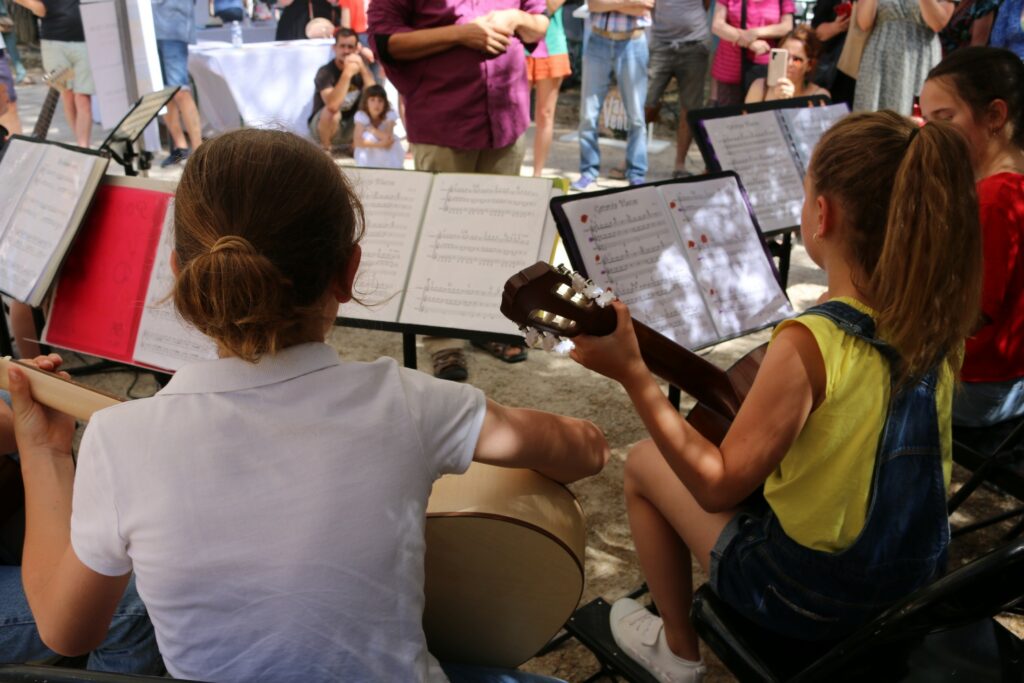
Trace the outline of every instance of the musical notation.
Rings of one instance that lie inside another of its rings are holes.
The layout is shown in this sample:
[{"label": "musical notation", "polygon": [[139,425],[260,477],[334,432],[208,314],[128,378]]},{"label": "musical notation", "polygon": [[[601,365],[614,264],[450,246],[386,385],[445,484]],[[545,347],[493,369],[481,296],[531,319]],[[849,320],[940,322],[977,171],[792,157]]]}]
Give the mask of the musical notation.
[{"label": "musical notation", "polygon": [[174,371],[188,362],[213,359],[217,357],[216,343],[185,322],[177,313],[170,298],[175,279],[170,264],[171,253],[173,249],[173,198],[166,212],[165,221],[150,274],[147,292],[136,336],[135,348],[132,355],[137,362]]},{"label": "musical notation", "polygon": [[722,169],[735,171],[741,179],[762,229],[771,230],[798,225],[803,198],[803,170],[795,158],[791,145],[782,132],[776,111],[764,111],[733,117],[706,120],[702,122]]},{"label": "musical notation", "polygon": [[551,184],[541,179],[500,176],[442,174],[436,176],[427,205],[415,261],[408,279],[406,301],[400,316],[400,322],[513,334],[516,328],[500,314],[501,292],[508,272],[515,272],[549,254],[540,254],[542,237],[539,227],[544,224]]},{"label": "musical notation", "polygon": [[819,107],[809,107],[778,110],[788,131],[801,166],[805,171],[809,166],[812,153],[819,140],[829,128],[849,113],[847,106],[842,103]]}]

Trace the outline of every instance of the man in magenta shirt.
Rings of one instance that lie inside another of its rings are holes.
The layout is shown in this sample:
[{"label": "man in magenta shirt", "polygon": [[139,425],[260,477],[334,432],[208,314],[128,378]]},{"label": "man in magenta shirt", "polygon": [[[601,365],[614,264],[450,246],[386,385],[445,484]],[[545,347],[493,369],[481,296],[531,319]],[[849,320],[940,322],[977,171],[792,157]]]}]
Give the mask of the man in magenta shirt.
[{"label": "man in magenta shirt", "polygon": [[[522,136],[529,125],[530,92],[526,74],[524,42],[531,45],[543,39],[548,26],[545,0],[372,0],[368,13],[370,40],[387,75],[404,99],[403,121],[418,170],[519,175],[525,148]],[[458,381],[467,379],[467,373],[462,341],[440,338],[424,338],[425,349],[431,354],[435,376]],[[525,349],[495,342],[484,345],[494,355],[509,362],[525,359]]]},{"label": "man in magenta shirt", "polygon": [[387,74],[405,100],[405,124],[409,141],[413,144],[416,167],[422,170],[518,174],[523,155],[522,136],[529,124],[529,87],[526,79],[524,43],[534,43],[542,39],[548,25],[544,0],[373,0],[368,15],[372,43]]}]

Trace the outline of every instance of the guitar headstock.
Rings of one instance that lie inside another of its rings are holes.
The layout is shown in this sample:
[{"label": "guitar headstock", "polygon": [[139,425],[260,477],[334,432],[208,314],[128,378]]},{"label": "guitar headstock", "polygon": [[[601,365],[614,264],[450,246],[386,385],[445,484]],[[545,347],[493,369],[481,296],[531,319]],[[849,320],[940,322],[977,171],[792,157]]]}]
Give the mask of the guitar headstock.
[{"label": "guitar headstock", "polygon": [[549,351],[560,338],[570,338],[580,334],[605,335],[614,331],[617,321],[614,309],[604,307],[614,298],[611,292],[602,291],[589,280],[561,266],[556,268],[544,262],[539,262],[513,275],[505,284],[500,311],[508,318],[519,325],[526,334],[528,344],[535,345],[540,341]]},{"label": "guitar headstock", "polygon": [[43,80],[46,85],[62,93],[68,89],[68,85],[74,77],[74,69],[71,67],[66,67],[60,71],[54,70],[44,76]]}]

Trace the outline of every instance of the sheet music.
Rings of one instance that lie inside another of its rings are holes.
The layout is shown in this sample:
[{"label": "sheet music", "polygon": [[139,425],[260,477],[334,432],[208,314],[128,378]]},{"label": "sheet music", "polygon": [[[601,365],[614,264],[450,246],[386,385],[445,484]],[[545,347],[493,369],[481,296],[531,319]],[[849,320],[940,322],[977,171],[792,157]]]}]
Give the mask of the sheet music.
[{"label": "sheet music", "polygon": [[[539,259],[550,263],[553,262],[558,235],[556,222],[549,207],[545,213],[545,220],[542,235],[539,255]],[[550,198],[559,197],[564,195],[563,189],[558,188],[553,188],[551,192]]]},{"label": "sheet music", "polygon": [[574,235],[588,274],[595,283],[604,288],[609,288],[629,306],[634,317],[683,346],[694,349],[715,339],[715,328],[674,228],[673,220],[658,188],[647,186],[624,192],[576,200],[562,205]]},{"label": "sheet music", "polygon": [[439,174],[435,178],[403,304],[400,322],[500,333],[516,333],[516,326],[500,314],[501,296],[506,278],[547,255],[540,256],[542,228],[552,187],[550,181],[543,179],[493,175]]},{"label": "sheet music", "polygon": [[63,254],[60,247],[67,242],[71,219],[75,215],[97,163],[105,163],[100,158],[54,145],[39,145],[45,148],[28,183],[24,185],[22,198],[11,214],[0,244],[0,288],[18,300],[37,305],[43,293],[35,291],[40,283],[48,285],[52,271]]},{"label": "sheet music", "polygon": [[366,220],[366,229],[361,243],[362,259],[355,287],[357,296],[368,305],[364,307],[355,302],[344,304],[339,310],[339,314],[347,317],[380,321],[397,322],[405,288],[405,280],[411,264],[418,230],[425,209],[433,178],[431,174],[392,170],[346,168],[344,172],[350,179],[362,203]]},{"label": "sheet music", "polygon": [[666,199],[685,249],[685,253],[707,304],[719,338],[732,337],[749,330],[762,327],[793,313],[790,304],[777,280],[736,180],[730,177],[658,186]]},{"label": "sheet music", "polygon": [[163,228],[151,272],[144,306],[138,329],[133,356],[136,362],[168,370],[176,370],[188,362],[218,358],[215,342],[198,331],[182,319],[175,310],[172,301],[168,296],[173,289],[174,277],[170,264],[170,256],[173,249],[173,198],[169,203]]},{"label": "sheet music", "polygon": [[813,150],[824,133],[833,125],[849,113],[847,106],[843,102],[822,107],[789,108],[778,110],[789,129],[798,157],[802,169],[806,174]]},{"label": "sheet music", "polygon": [[0,196],[0,239],[1,241],[9,226],[10,221],[22,200],[25,192],[47,148],[43,145],[35,144],[18,139],[11,139],[8,144],[0,165],[0,188],[4,188]]},{"label": "sheet music", "polygon": [[799,225],[803,198],[802,174],[799,170],[790,145],[784,136],[774,110],[717,119],[709,119],[702,122],[722,170],[733,170],[739,175],[762,229],[766,231],[787,228]]}]

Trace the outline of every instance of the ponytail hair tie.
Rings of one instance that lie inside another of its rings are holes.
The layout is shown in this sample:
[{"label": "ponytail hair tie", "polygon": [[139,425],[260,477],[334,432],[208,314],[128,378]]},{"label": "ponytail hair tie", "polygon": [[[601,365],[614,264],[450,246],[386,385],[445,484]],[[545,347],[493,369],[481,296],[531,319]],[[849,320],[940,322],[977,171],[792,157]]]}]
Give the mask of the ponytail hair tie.
[{"label": "ponytail hair tie", "polygon": [[908,150],[910,145],[921,130],[921,126],[916,126],[916,124],[910,133],[908,137],[907,142]]},{"label": "ponytail hair tie", "polygon": [[235,251],[243,253],[257,253],[252,244],[244,237],[237,235],[223,235],[210,247],[209,254],[211,255],[216,254],[222,251]]}]

